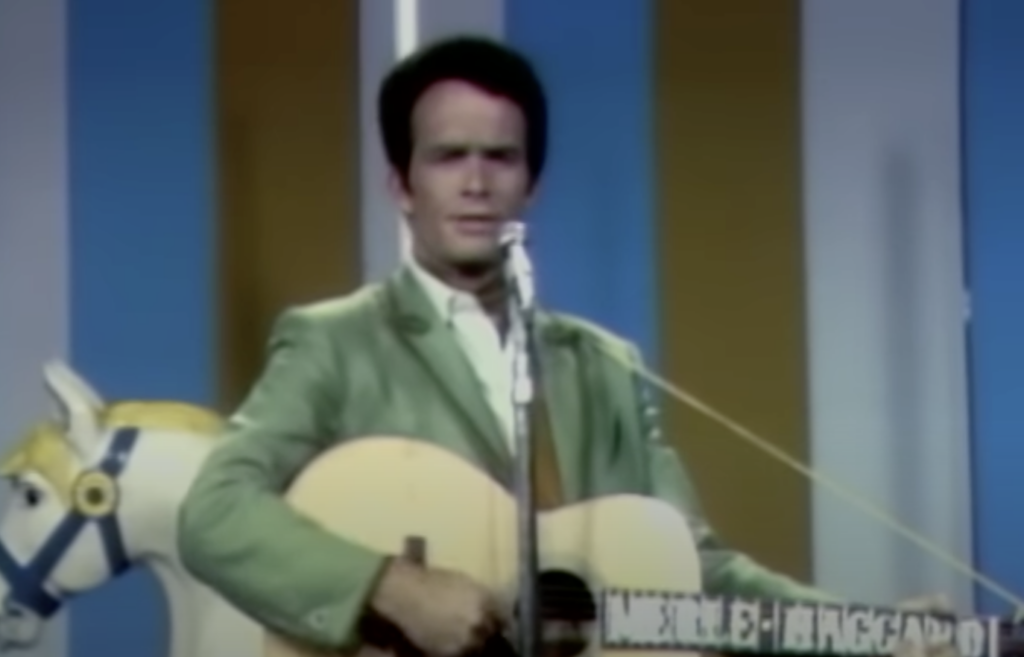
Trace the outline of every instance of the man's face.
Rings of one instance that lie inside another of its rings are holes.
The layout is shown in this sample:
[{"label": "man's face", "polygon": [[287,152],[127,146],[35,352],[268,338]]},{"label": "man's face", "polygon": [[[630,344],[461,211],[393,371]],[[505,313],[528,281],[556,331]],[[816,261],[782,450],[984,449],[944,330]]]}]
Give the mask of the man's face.
[{"label": "man's face", "polygon": [[492,264],[498,255],[501,224],[507,219],[520,217],[529,199],[530,183],[525,157],[525,120],[519,108],[512,102],[460,81],[445,81],[432,86],[418,101],[412,117],[413,151],[406,185],[393,175],[392,188],[409,223],[417,255],[430,263],[445,267],[464,268]]}]

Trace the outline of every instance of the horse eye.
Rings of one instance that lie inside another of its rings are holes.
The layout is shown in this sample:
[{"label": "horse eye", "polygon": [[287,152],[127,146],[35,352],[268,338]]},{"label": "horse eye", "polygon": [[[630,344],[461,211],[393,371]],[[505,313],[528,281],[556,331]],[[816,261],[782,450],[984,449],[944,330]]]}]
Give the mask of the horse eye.
[{"label": "horse eye", "polygon": [[31,488],[27,488],[24,492],[24,498],[25,502],[28,506],[33,507],[37,505],[41,500],[41,493],[37,489]]}]

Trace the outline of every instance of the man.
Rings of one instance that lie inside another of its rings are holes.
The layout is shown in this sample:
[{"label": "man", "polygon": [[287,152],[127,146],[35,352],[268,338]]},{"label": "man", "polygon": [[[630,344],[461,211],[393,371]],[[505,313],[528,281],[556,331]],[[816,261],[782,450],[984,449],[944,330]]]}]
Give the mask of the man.
[{"label": "man", "polygon": [[[502,221],[524,215],[544,167],[547,139],[546,97],[530,65],[514,51],[484,39],[460,38],[437,43],[400,63],[383,83],[378,100],[380,129],[392,171],[390,186],[413,235],[413,257],[392,278],[344,297],[286,311],[273,329],[265,371],[233,419],[229,435],[205,465],[181,509],[180,550],[185,565],[198,577],[269,629],[324,650],[358,646],[358,622],[368,611],[387,618],[428,655],[455,656],[474,649],[503,622],[485,590],[459,573],[413,566],[399,557],[375,553],[329,533],[294,513],[281,499],[288,484],[318,454],[347,436],[399,433],[437,442],[487,469],[498,481],[508,481],[512,459],[509,369],[503,335],[499,232]],[[543,373],[554,382],[545,403],[560,453],[562,489],[571,501],[616,492],[651,494],[669,501],[688,517],[701,551],[704,580],[710,592],[823,601],[831,596],[769,570],[723,545],[702,518],[688,477],[671,448],[660,438],[635,375],[608,353],[640,363],[634,346],[581,320],[545,311],[539,319],[538,350],[553,367]],[[586,435],[566,436],[565,426],[573,426]],[[563,421],[570,408],[581,408],[580,415]]]}]

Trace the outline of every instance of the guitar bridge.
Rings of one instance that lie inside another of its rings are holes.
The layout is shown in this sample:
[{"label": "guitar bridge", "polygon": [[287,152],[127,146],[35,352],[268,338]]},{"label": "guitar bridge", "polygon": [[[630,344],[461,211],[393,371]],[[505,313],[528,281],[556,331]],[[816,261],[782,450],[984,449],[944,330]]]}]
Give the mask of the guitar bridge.
[{"label": "guitar bridge", "polygon": [[425,538],[418,536],[406,536],[403,553],[403,557],[418,566],[425,567],[427,563],[427,543]]}]

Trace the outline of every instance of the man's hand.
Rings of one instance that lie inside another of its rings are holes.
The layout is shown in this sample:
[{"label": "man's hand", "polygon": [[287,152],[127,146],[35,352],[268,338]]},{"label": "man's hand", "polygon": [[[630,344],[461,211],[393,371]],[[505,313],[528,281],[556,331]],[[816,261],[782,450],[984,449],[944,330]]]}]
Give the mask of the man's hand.
[{"label": "man's hand", "polygon": [[[916,597],[898,604],[898,608],[902,610],[943,614],[953,614],[954,610],[946,597],[942,595]],[[922,646],[910,644],[899,644],[894,653],[894,657],[960,657],[956,647],[949,645]]]},{"label": "man's hand", "polygon": [[418,567],[400,559],[394,559],[390,563],[371,601],[371,607],[402,630],[408,640],[431,657],[458,657],[479,650],[489,638],[503,629],[503,623],[498,606],[488,591],[464,575],[451,571]]}]

